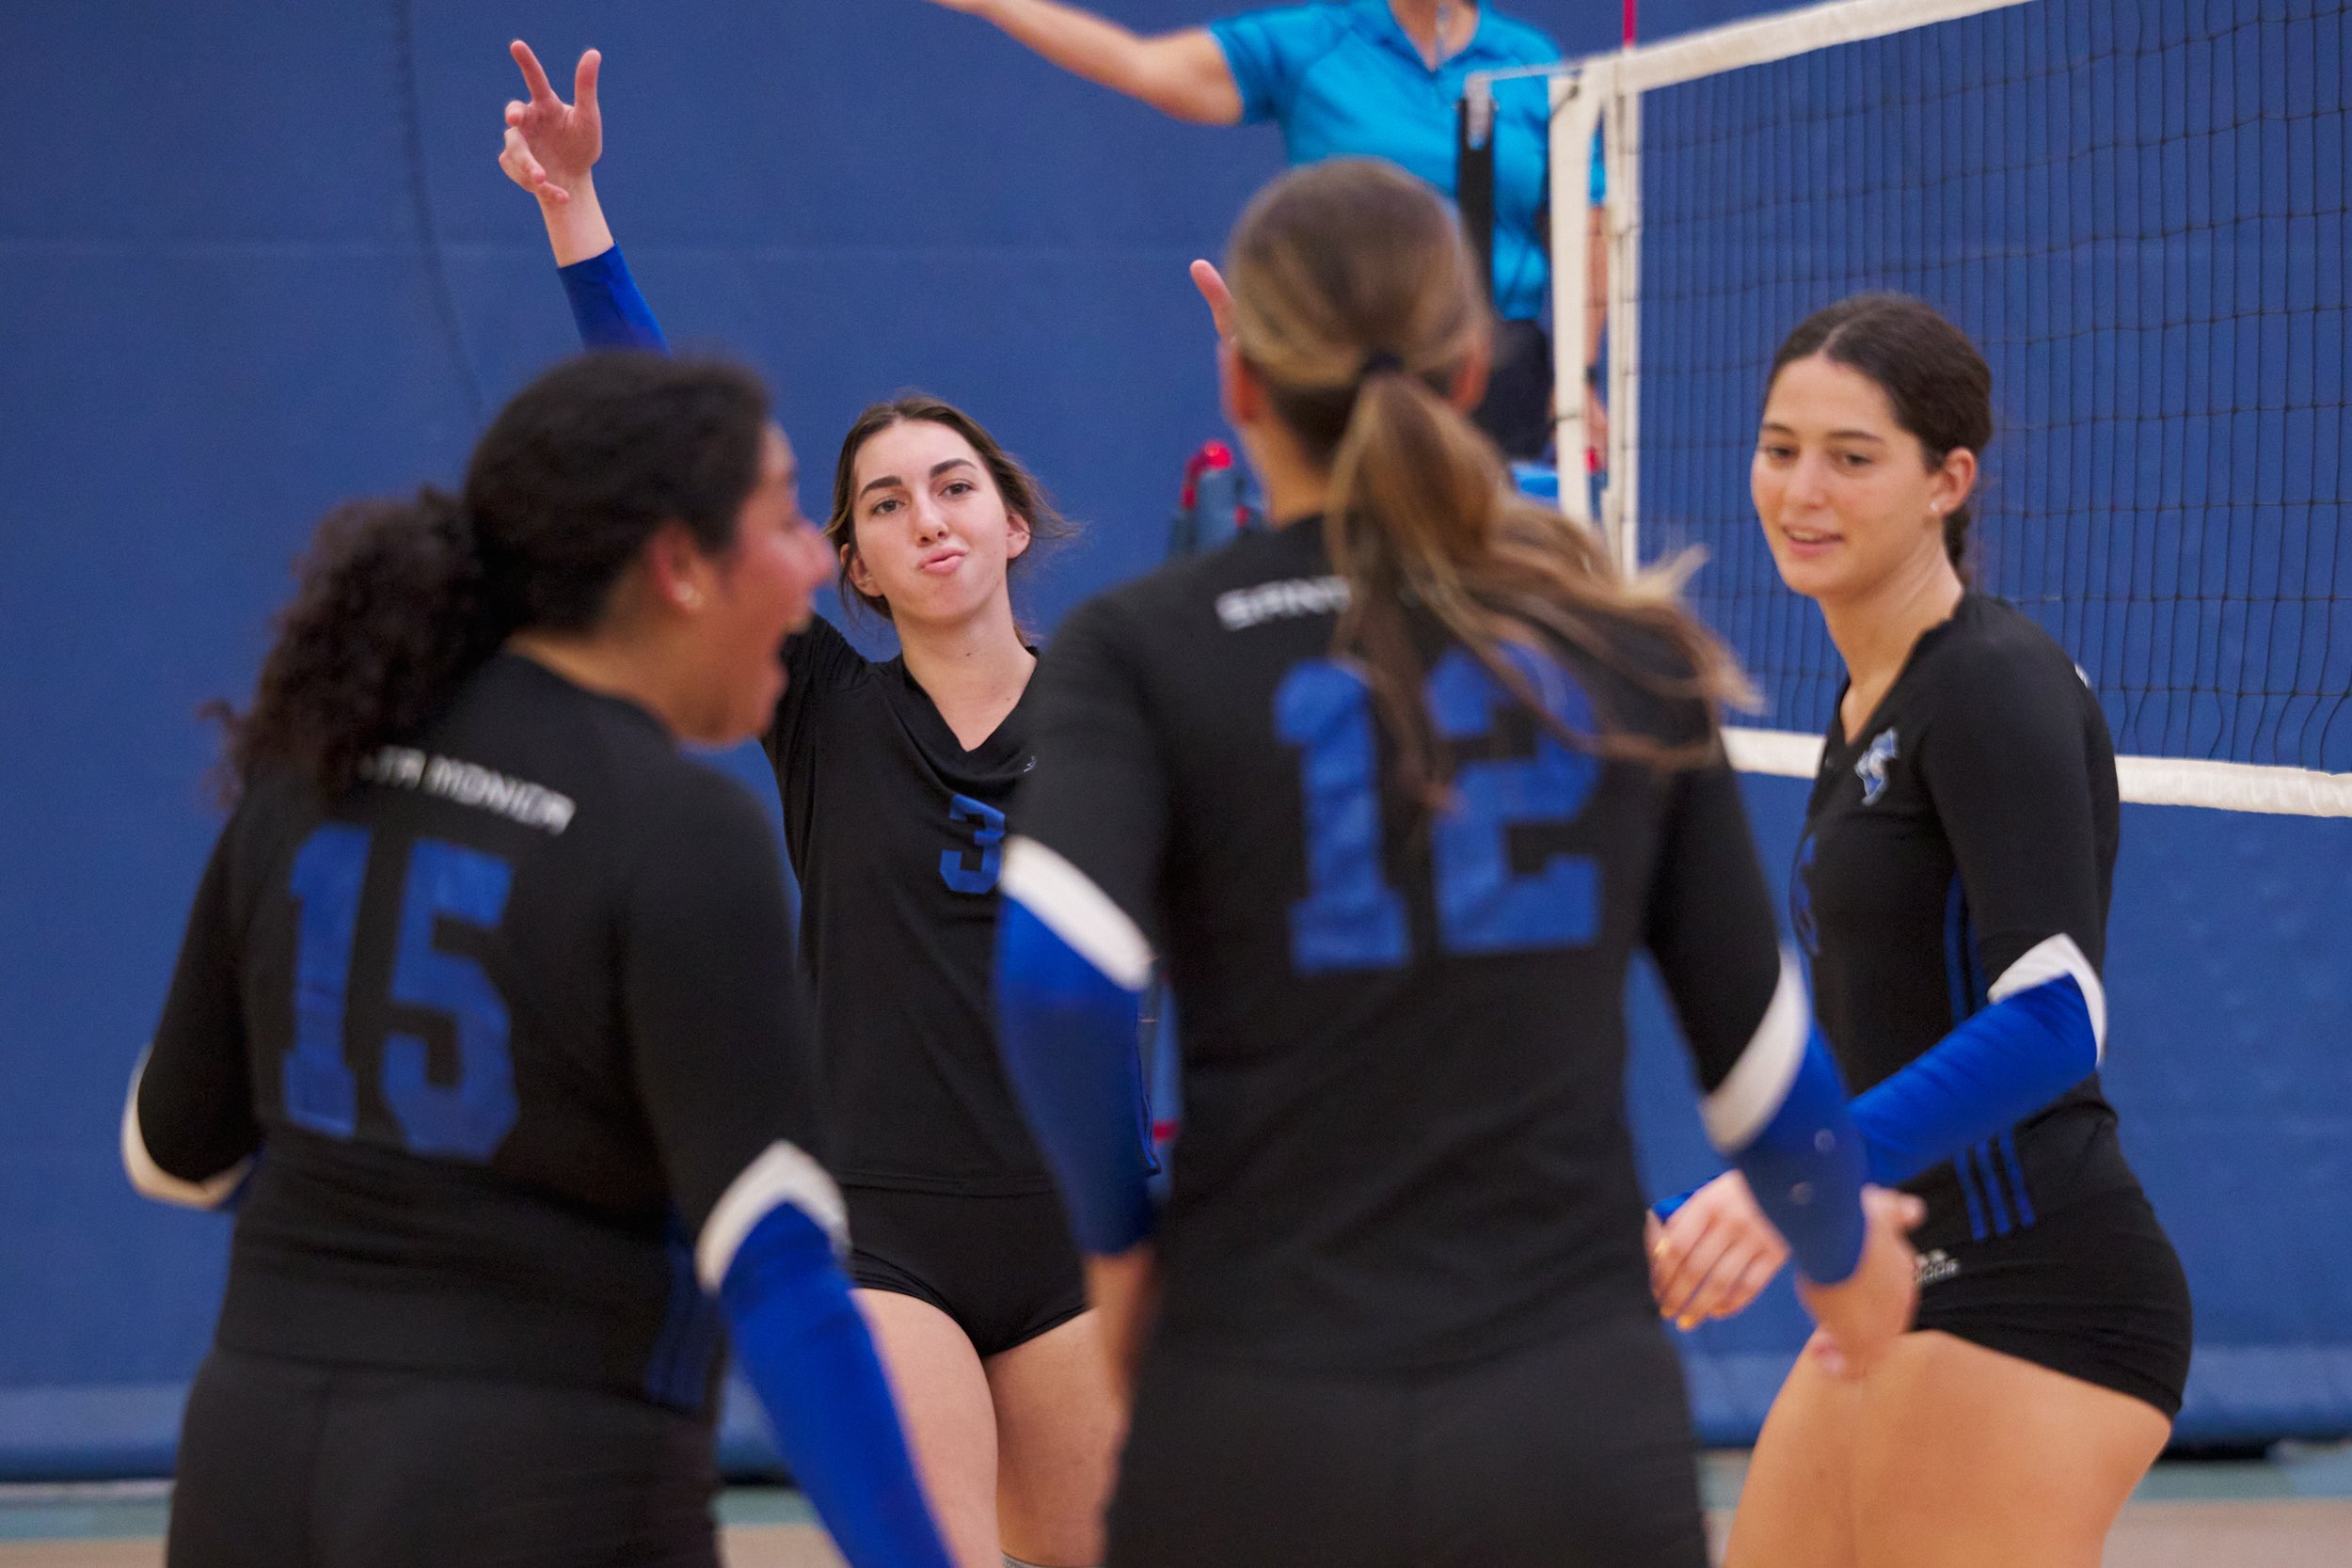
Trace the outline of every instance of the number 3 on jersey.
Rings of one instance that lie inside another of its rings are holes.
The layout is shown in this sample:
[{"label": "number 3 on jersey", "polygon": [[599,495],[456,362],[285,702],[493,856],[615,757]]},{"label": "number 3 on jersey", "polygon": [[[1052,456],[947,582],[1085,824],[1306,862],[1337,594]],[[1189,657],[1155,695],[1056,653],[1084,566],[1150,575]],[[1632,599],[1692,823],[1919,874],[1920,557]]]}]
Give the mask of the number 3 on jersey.
[{"label": "number 3 on jersey", "polygon": [[[389,997],[393,1004],[443,1016],[453,1028],[459,1076],[454,1085],[437,1085],[427,1076],[427,1042],[412,1034],[391,1031],[383,1044],[378,1086],[409,1151],[486,1163],[519,1114],[509,1047],[510,1018],[504,999],[477,961],[442,950],[435,942],[437,925],[443,918],[491,930],[501,919],[511,882],[511,866],[502,859],[437,840],[421,838],[408,851]],[[347,994],[373,835],[356,825],[329,823],[315,831],[294,858],[290,889],[299,907],[295,983],[295,1047],[283,1057],[281,1084],[286,1114],[297,1125],[330,1137],[350,1138],[357,1125],[357,1081],[344,1057]]]},{"label": "number 3 on jersey", "polygon": [[[1294,964],[1301,974],[1396,967],[1408,961],[1410,941],[1404,901],[1384,875],[1375,721],[1371,692],[1361,674],[1332,659],[1314,659],[1294,668],[1275,692],[1275,721],[1280,737],[1302,750],[1309,894],[1291,909]],[[1598,929],[1598,869],[1589,856],[1557,855],[1531,875],[1512,873],[1507,834],[1513,826],[1569,822],[1582,811],[1598,783],[1601,763],[1539,730],[1533,758],[1464,762],[1454,773],[1454,804],[1434,824],[1433,866],[1439,938],[1449,954],[1489,954],[1575,947],[1594,941]],[[1427,677],[1424,695],[1437,733],[1445,741],[1469,741],[1488,734],[1497,710],[1516,701],[1466,649],[1449,650]],[[1558,665],[1514,649],[1512,656],[1564,726],[1588,734],[1594,722],[1585,695]]]},{"label": "number 3 on jersey", "polygon": [[943,850],[940,859],[941,875],[946,885],[958,893],[982,895],[994,891],[1001,872],[1002,845],[1006,835],[1006,816],[1002,811],[961,794],[951,795],[950,822],[966,825],[980,860],[977,865],[966,863],[965,855],[971,851]]}]

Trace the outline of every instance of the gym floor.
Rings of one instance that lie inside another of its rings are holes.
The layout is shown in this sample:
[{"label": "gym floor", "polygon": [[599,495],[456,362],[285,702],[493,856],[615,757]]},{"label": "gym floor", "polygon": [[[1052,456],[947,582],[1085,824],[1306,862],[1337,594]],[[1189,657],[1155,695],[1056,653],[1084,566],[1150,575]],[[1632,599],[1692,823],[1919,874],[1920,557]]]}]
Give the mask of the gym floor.
[{"label": "gym floor", "polygon": [[[2110,1540],[2106,1568],[2352,1568],[2352,1443],[2338,1445],[2282,1445],[2264,1459],[2166,1462],[2145,1481]],[[122,1482],[80,1486],[0,1485],[0,1568],[160,1568],[169,1488],[165,1482]],[[729,1568],[836,1568],[839,1560],[813,1522],[804,1498],[789,1489],[751,1487],[729,1490],[721,1502]],[[1743,1452],[1709,1453],[1704,1463],[1705,1494],[1718,1538],[1736,1500],[1746,1463]]]}]

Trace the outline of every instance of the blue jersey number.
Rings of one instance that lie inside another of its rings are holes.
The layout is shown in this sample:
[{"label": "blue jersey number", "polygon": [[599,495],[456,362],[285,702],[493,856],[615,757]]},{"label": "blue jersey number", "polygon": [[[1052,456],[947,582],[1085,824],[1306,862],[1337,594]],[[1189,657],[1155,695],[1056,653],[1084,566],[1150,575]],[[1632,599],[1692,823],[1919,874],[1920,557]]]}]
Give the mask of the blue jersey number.
[{"label": "blue jersey number", "polygon": [[[434,940],[444,919],[489,931],[501,923],[511,884],[511,866],[502,859],[437,840],[418,840],[408,855],[389,989],[391,1002],[447,1019],[456,1045],[457,1083],[437,1085],[427,1076],[427,1044],[418,1036],[394,1031],[383,1044],[379,1087],[408,1148],[415,1153],[487,1162],[519,1114],[510,1052],[510,1015],[504,999],[478,961],[442,950]],[[287,1115],[295,1124],[326,1135],[348,1139],[356,1128],[357,1081],[344,1058],[346,1001],[372,840],[366,829],[329,823],[314,832],[294,857],[290,888],[299,907],[295,967],[294,1047],[283,1058],[280,1080]]]},{"label": "blue jersey number", "polygon": [[[1598,783],[1601,763],[1539,729],[1532,758],[1464,762],[1454,774],[1454,803],[1434,825],[1433,869],[1440,945],[1451,954],[1486,954],[1569,948],[1595,941],[1599,924],[1599,870],[1590,856],[1557,854],[1529,875],[1511,871],[1509,834],[1513,828],[1565,825],[1582,813]],[[1402,896],[1385,879],[1371,689],[1359,673],[1331,659],[1304,662],[1286,676],[1274,697],[1277,733],[1302,751],[1310,893],[1291,910],[1294,964],[1301,974],[1396,967],[1408,960],[1409,939]],[[1458,648],[1447,652],[1428,677],[1424,694],[1438,736],[1455,743],[1483,737],[1513,698],[1471,655]],[[1557,665],[1514,649],[1512,655],[1552,715],[1571,730],[1589,733],[1594,720],[1583,691]]]},{"label": "blue jersey number", "polygon": [[1292,906],[1290,919],[1295,967],[1302,974],[1402,966],[1408,955],[1409,939],[1403,898],[1383,879],[1380,859],[1382,836],[1370,689],[1357,673],[1334,661],[1316,658],[1287,673],[1275,693],[1275,723],[1280,738],[1301,749],[1308,857],[1308,895]]},{"label": "blue jersey number", "polygon": [[950,821],[972,824],[969,831],[979,860],[977,866],[966,863],[967,851],[950,850],[942,852],[940,865],[942,878],[952,890],[965,894],[988,894],[996,888],[1001,867],[1002,844],[1006,834],[1006,817],[1002,811],[959,793],[951,796]]}]

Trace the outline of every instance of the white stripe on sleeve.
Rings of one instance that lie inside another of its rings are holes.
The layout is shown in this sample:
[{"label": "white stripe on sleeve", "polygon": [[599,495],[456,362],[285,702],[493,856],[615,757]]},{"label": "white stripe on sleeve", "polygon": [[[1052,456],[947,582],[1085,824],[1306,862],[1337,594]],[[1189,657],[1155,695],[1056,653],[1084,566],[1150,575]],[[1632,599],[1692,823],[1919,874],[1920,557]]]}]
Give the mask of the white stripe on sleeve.
[{"label": "white stripe on sleeve", "polygon": [[1988,1001],[1996,1004],[2029,989],[2070,975],[2076,980],[2090,1015],[2094,1037],[2094,1062],[2103,1061],[2106,1024],[2106,1008],[2102,980],[2074,940],[2063,932],[2045,939],[2007,968],[1989,989]]},{"label": "white stripe on sleeve", "polygon": [[1803,1062],[1810,1032],[1810,1012],[1801,973],[1793,954],[1784,948],[1776,989],[1756,1029],[1729,1073],[1701,1103],[1702,1122],[1715,1148],[1728,1154],[1746,1148],[1779,1109]]},{"label": "white stripe on sleeve", "polygon": [[171,1175],[157,1164],[147,1147],[138,1118],[139,1091],[150,1051],[143,1050],[132,1075],[120,1127],[119,1138],[121,1160],[135,1191],[151,1199],[198,1210],[215,1210],[234,1193],[253,1164],[250,1156],[242,1159],[225,1170],[201,1180],[191,1180]]},{"label": "white stripe on sleeve", "polygon": [[1149,942],[1134,921],[1081,870],[1052,849],[1029,838],[1015,836],[1007,845],[1000,881],[1002,895],[1015,899],[1099,972],[1127,990],[1140,992],[1150,984],[1153,955]]},{"label": "white stripe on sleeve", "polygon": [[777,1206],[788,1204],[800,1210],[825,1231],[837,1252],[846,1251],[848,1241],[845,1203],[833,1179],[814,1158],[788,1141],[777,1140],[753,1160],[727,1187],[705,1224],[696,1244],[696,1274],[707,1291],[718,1291],[742,1243],[761,1220]]}]

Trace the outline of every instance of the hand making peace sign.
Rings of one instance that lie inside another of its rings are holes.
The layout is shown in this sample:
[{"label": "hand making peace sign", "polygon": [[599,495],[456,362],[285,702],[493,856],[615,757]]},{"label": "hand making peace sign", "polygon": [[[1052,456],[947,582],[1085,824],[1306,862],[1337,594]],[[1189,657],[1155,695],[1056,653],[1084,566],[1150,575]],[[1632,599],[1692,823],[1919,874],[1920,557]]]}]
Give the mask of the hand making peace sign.
[{"label": "hand making peace sign", "polygon": [[576,70],[574,103],[566,103],[559,97],[532,49],[518,39],[510,45],[510,53],[521,71],[531,95],[528,102],[511,101],[504,109],[506,131],[500,165],[515,182],[548,203],[564,204],[573,200],[574,188],[584,182],[601,152],[602,134],[596,89],[601,56],[594,48],[582,54]]}]

